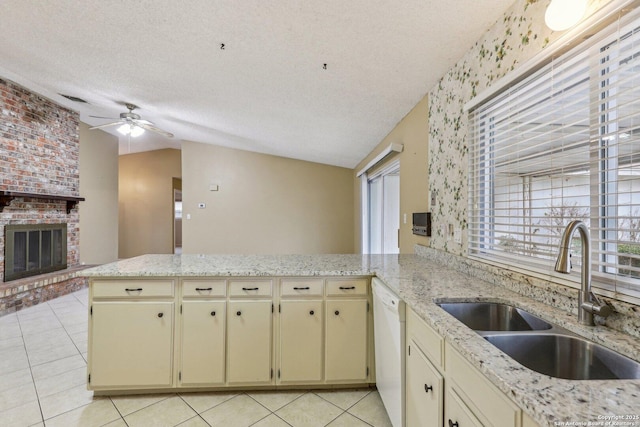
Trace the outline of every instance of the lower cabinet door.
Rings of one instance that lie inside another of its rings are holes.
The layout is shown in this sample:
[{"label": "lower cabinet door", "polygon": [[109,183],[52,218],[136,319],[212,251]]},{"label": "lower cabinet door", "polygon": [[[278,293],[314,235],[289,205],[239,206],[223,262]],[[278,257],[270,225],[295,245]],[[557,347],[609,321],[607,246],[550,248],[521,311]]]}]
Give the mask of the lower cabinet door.
[{"label": "lower cabinet door", "polygon": [[443,425],[443,411],[444,383],[443,378],[433,366],[415,343],[414,341],[410,341],[410,350],[407,354],[406,377],[406,415],[407,427],[438,427]]},{"label": "lower cabinet door", "polygon": [[367,299],[336,299],[326,301],[326,342],[325,377],[328,382],[365,382],[368,376],[367,371]]},{"label": "lower cabinet door", "polygon": [[224,384],[225,378],[225,322],[226,316],[225,301],[213,301],[184,301],[182,306],[181,353],[180,385],[185,386],[199,386]]},{"label": "lower cabinet door", "polygon": [[272,383],[273,374],[272,355],[272,300],[232,300],[228,302],[227,325],[227,379],[229,384],[267,384]]},{"label": "lower cabinet door", "polygon": [[447,393],[445,399],[445,419],[444,426],[467,427],[483,427],[482,423],[481,423],[463,401],[453,388],[447,386]]},{"label": "lower cabinet door", "polygon": [[89,369],[90,379],[89,388],[125,388],[129,387],[144,388],[172,387],[173,333],[174,324],[173,320],[174,302],[157,302],[137,301],[135,302],[93,302],[92,307],[91,323],[90,365]]},{"label": "lower cabinet door", "polygon": [[280,354],[279,383],[314,382],[320,382],[322,378],[322,357],[323,321],[322,300],[313,300],[291,301],[283,300],[280,305]]}]

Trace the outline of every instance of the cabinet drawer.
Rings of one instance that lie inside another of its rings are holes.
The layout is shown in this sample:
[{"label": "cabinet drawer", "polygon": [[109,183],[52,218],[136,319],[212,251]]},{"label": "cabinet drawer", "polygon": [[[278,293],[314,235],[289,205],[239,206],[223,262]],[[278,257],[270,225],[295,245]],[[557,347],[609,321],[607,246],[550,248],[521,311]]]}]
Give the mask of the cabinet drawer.
[{"label": "cabinet drawer", "polygon": [[521,419],[521,410],[475,368],[468,362],[452,347],[447,342],[445,346],[446,370],[449,376],[457,386],[458,393],[469,407],[484,424],[499,426],[519,427]]},{"label": "cabinet drawer", "polygon": [[467,427],[483,427],[483,424],[478,420],[456,392],[455,390],[448,386],[447,395],[445,399],[445,421],[443,425]]},{"label": "cabinet drawer", "polygon": [[187,298],[192,297],[226,297],[226,280],[183,280],[183,297]]},{"label": "cabinet drawer", "polygon": [[272,295],[272,280],[234,280],[229,282],[229,295],[232,297],[254,297],[258,296],[269,297]]},{"label": "cabinet drawer", "polygon": [[174,297],[174,280],[118,280],[116,281],[94,281],[91,286],[93,298],[136,298],[159,297]]},{"label": "cabinet drawer", "polygon": [[335,296],[358,295],[366,295],[368,287],[368,279],[327,279],[327,296]]},{"label": "cabinet drawer", "polygon": [[308,295],[317,296],[323,296],[323,279],[281,279],[281,295],[284,297],[294,296],[296,297]]},{"label": "cabinet drawer", "polygon": [[436,367],[441,368],[443,367],[443,360],[444,342],[443,338],[417,315],[413,310],[409,309],[407,312],[407,339],[413,339],[415,342]]}]

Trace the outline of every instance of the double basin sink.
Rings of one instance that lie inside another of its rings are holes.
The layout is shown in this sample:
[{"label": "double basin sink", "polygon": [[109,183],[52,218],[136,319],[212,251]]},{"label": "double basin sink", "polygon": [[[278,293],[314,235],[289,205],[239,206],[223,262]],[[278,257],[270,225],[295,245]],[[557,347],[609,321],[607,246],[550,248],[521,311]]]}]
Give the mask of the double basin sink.
[{"label": "double basin sink", "polygon": [[524,310],[506,304],[483,302],[479,303],[467,302],[449,302],[438,304],[441,308],[485,338],[489,342],[522,365],[536,372],[553,377],[574,380],[621,379],[640,379],[640,363],[635,361],[605,347],[580,337],[561,327],[550,323]]}]

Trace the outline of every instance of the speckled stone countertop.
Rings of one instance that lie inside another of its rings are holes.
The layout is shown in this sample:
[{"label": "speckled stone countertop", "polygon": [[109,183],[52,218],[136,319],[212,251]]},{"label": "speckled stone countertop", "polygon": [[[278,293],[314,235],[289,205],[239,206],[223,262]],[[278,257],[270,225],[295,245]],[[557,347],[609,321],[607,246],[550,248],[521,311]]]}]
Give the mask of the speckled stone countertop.
[{"label": "speckled stone countertop", "polygon": [[[470,329],[439,308],[436,303],[444,301],[485,301],[504,302],[524,309],[584,337],[605,345],[636,360],[640,359],[640,343],[638,339],[602,326],[586,327],[578,324],[576,316],[507,289],[458,272],[419,255],[234,255],[146,255],[85,270],[80,274],[90,277],[121,277],[290,276],[377,275],[407,303],[407,304],[477,368],[496,386],[509,396],[535,420],[542,425],[594,425],[605,424],[607,416],[640,416],[640,380],[600,380],[580,381],[559,379],[536,373],[520,365]],[[640,420],[627,420],[633,425],[640,426]]]}]

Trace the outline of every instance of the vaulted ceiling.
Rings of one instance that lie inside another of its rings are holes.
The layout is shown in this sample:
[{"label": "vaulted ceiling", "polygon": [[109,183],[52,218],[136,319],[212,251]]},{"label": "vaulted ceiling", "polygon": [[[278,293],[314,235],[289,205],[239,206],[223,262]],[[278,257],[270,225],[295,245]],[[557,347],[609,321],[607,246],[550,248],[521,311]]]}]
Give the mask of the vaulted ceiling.
[{"label": "vaulted ceiling", "polygon": [[[323,1],[277,0],[3,0],[0,4],[0,78],[8,78],[80,112],[82,121],[95,126],[109,121],[89,116],[118,117],[127,101],[141,107],[135,112],[176,136],[172,139],[146,134],[129,142],[121,137],[121,153],[179,146],[183,139],[352,168],[372,150],[507,9],[514,0],[327,0]],[[87,104],[61,98],[60,93],[87,100]]]}]

